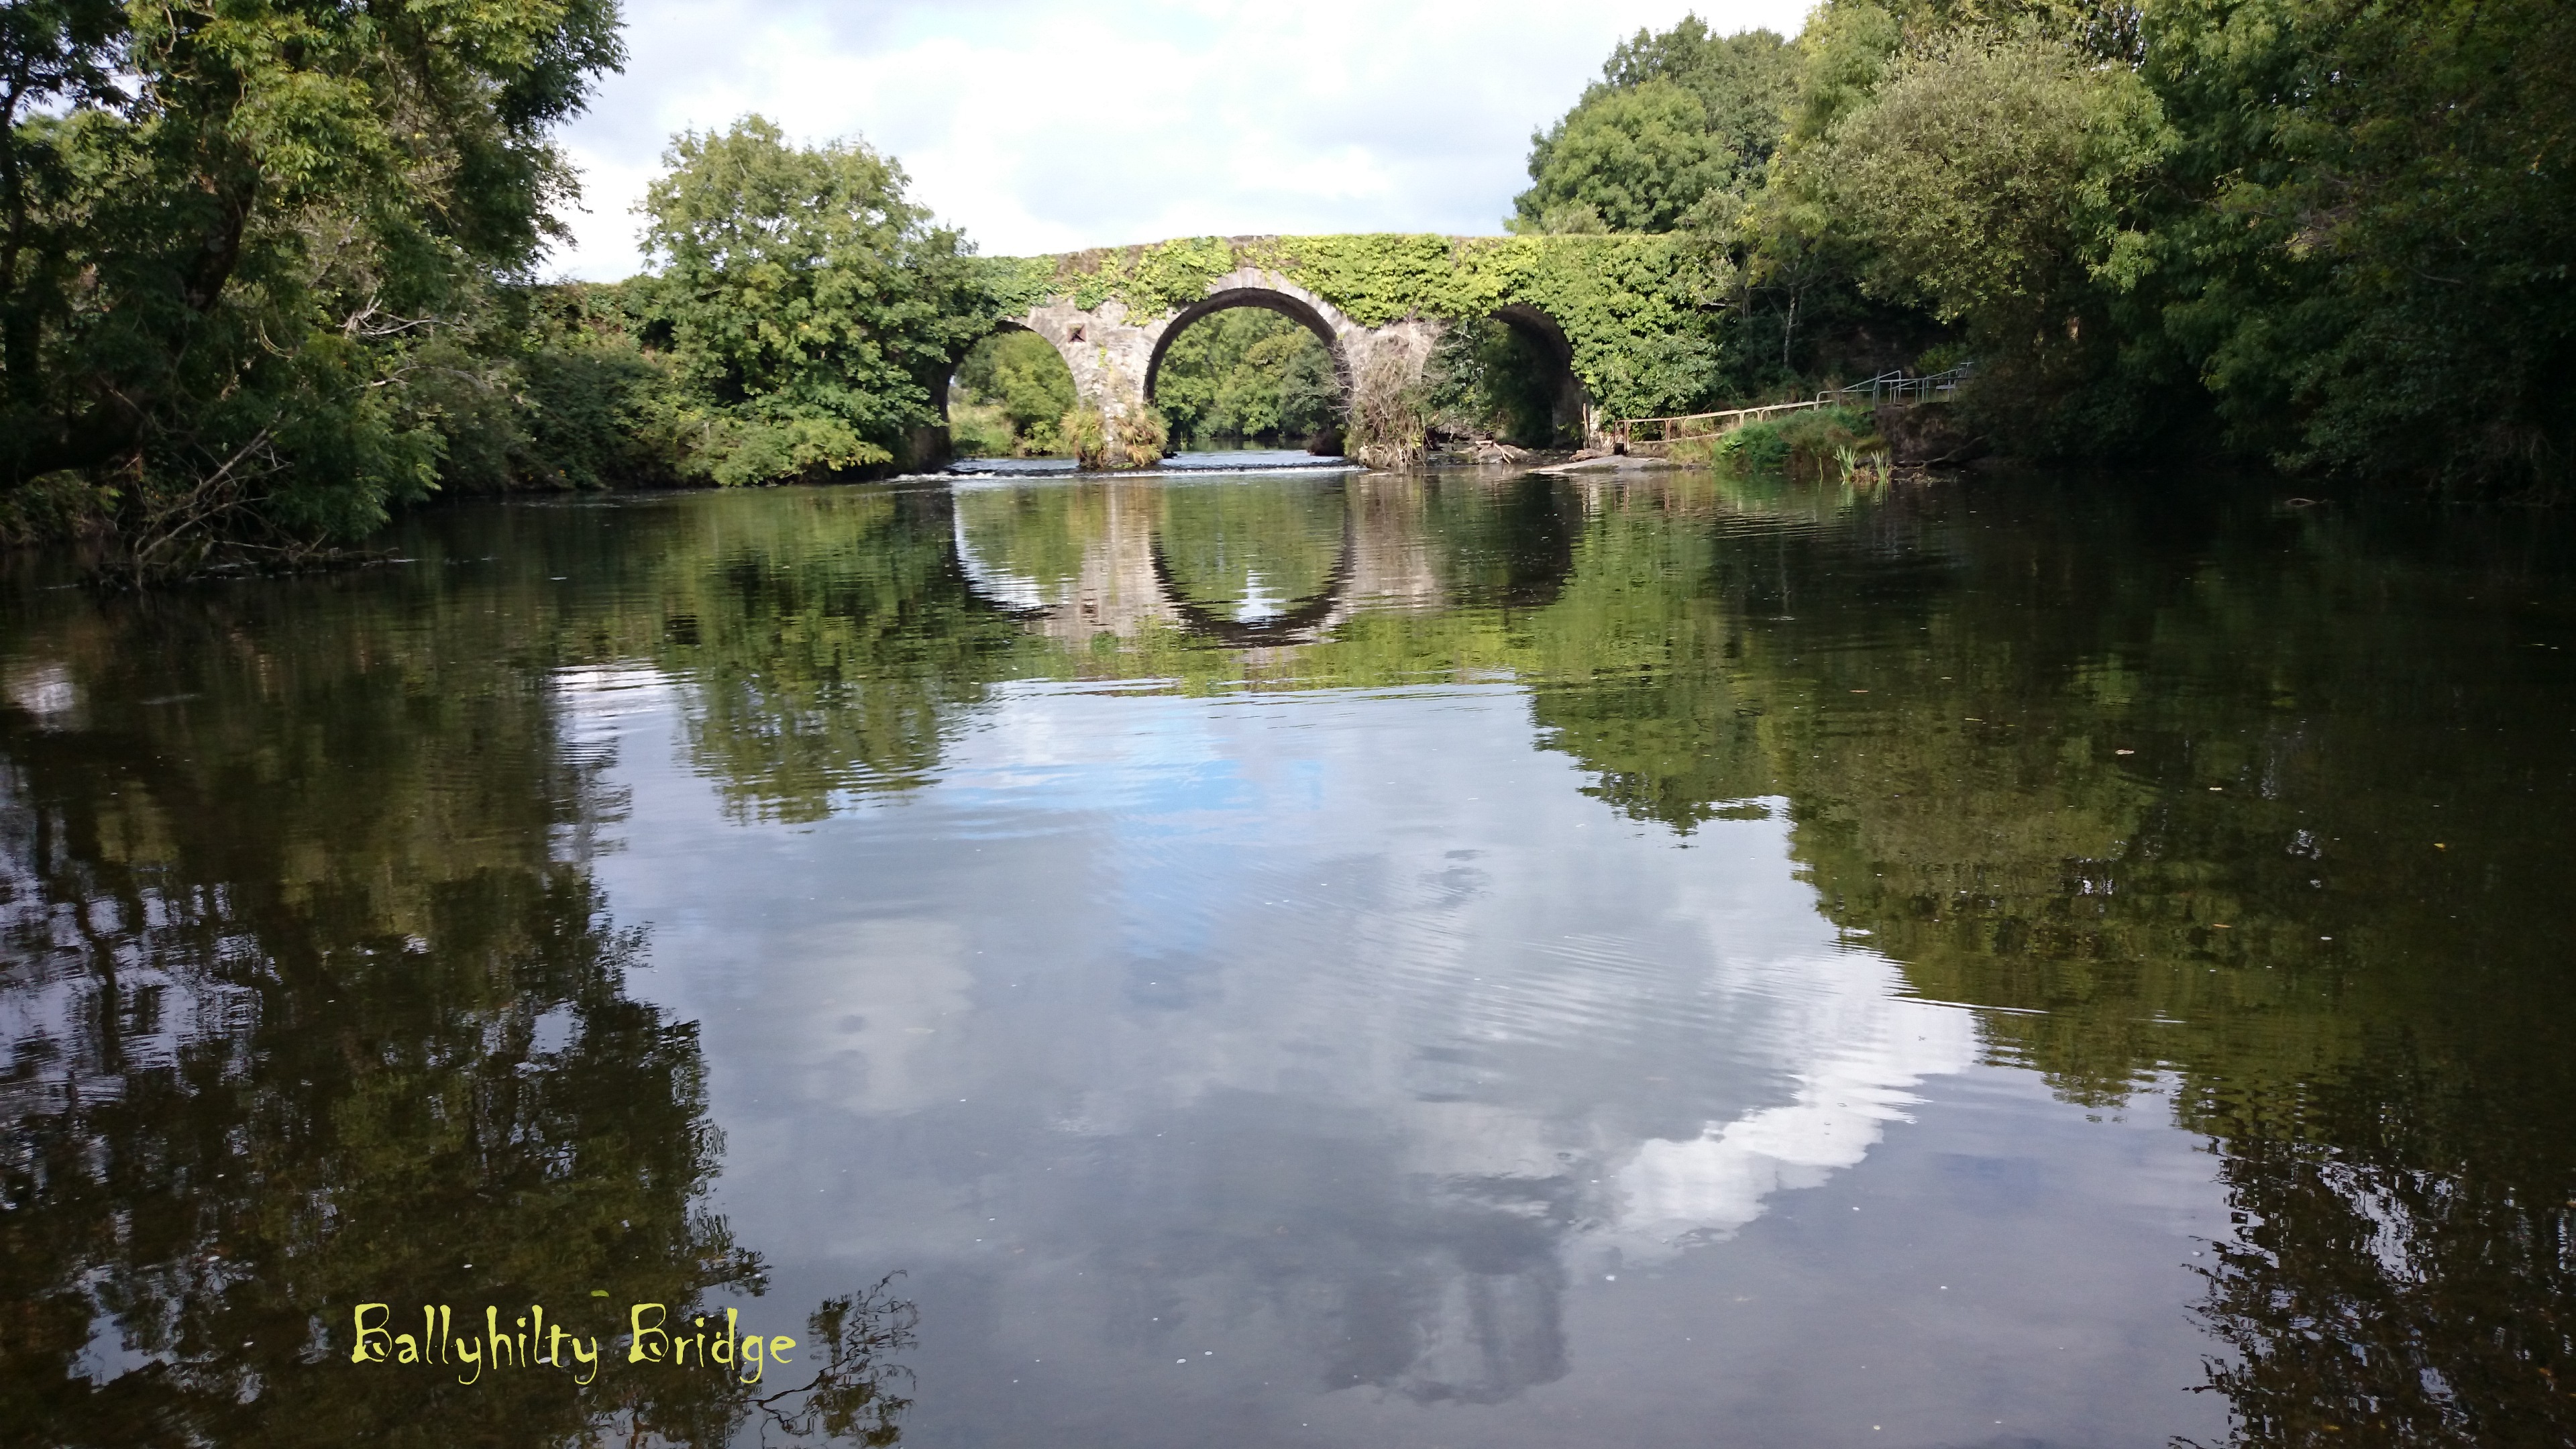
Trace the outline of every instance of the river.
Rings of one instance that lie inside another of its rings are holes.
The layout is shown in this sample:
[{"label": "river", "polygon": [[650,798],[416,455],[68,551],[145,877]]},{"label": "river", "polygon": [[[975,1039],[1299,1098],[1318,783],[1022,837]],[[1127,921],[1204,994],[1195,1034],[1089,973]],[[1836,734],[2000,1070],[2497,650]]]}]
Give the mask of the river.
[{"label": "river", "polygon": [[[1988,479],[1877,491],[1668,471],[1290,471],[1109,480],[995,475],[879,486],[457,504],[405,521],[385,566],[100,599],[33,565],[10,576],[0,651],[0,1275],[0,1419],[43,1445],[683,1442],[1098,1446],[2534,1444],[2576,1440],[2576,1005],[2564,910],[2576,875],[2576,575],[2564,519],[2289,499],[2264,482]],[[596,1365],[495,1355],[530,1311],[602,1347]],[[715,1327],[729,1364],[632,1361],[631,1329]]]}]

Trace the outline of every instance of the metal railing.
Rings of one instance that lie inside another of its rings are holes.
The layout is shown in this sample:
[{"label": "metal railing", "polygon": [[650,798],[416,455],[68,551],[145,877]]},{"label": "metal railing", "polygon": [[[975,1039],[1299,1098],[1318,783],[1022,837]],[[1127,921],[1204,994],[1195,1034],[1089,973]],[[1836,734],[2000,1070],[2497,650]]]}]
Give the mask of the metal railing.
[{"label": "metal railing", "polygon": [[1965,364],[1937,374],[1910,378],[1901,370],[1892,371],[1846,387],[1830,389],[1818,394],[1817,401],[1849,402],[1865,398],[1873,402],[1918,402],[1950,400],[1971,373],[1971,367]]},{"label": "metal railing", "polygon": [[1638,444],[1657,446],[1716,437],[1746,424],[1797,411],[1863,402],[1917,403],[1950,400],[1971,373],[1971,366],[1963,365],[1931,376],[1909,377],[1900,369],[1844,387],[1825,389],[1809,400],[1678,416],[1618,420],[1604,430],[1619,452]]}]

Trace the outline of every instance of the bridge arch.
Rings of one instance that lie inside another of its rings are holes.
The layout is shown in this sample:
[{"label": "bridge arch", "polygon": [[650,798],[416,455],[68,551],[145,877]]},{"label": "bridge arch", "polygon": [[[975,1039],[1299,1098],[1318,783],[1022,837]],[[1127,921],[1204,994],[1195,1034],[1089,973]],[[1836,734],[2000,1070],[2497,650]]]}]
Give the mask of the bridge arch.
[{"label": "bridge arch", "polygon": [[1547,425],[1551,443],[1562,441],[1567,434],[1589,441],[1596,427],[1594,401],[1574,370],[1574,347],[1562,325],[1544,310],[1526,303],[1507,303],[1488,314],[1490,321],[1504,325],[1531,349],[1545,370],[1543,400]]},{"label": "bridge arch", "polygon": [[982,335],[967,343],[948,359],[935,394],[941,425],[946,426],[950,420],[950,394],[956,383],[957,375],[975,349],[992,339],[1017,332],[1034,331],[1018,319],[996,319],[991,327]]},{"label": "bridge arch", "polygon": [[[942,465],[959,455],[961,421],[954,409],[955,396],[978,353],[1024,336],[1047,344],[1042,348],[1029,346],[1007,364],[1018,385],[996,387],[989,396],[973,396],[975,402],[999,406],[1007,440],[1014,450],[1026,443],[1061,446],[1055,432],[1064,410],[1080,404],[1081,390],[1063,346],[1020,319],[995,319],[983,334],[949,356],[932,389],[937,415],[930,443],[915,447],[916,464]],[[971,451],[979,445],[989,457],[993,445],[1004,440],[992,435],[993,419],[986,415],[975,430],[981,442],[967,445]],[[1054,377],[1030,376],[1031,367]],[[1001,383],[1004,377],[987,377],[985,383]],[[1004,356],[990,360],[1002,365]]]},{"label": "bridge arch", "polygon": [[1195,323],[1218,312],[1248,307],[1268,310],[1302,326],[1323,342],[1331,359],[1345,409],[1350,401],[1354,379],[1342,331],[1351,325],[1336,312],[1328,318],[1325,303],[1300,289],[1275,284],[1265,285],[1266,278],[1226,278],[1202,300],[1177,311],[1156,335],[1144,371],[1143,398],[1150,406],[1155,400],[1163,364],[1173,342]]},{"label": "bridge arch", "polygon": [[1354,383],[1376,357],[1395,347],[1417,366],[1437,325],[1413,317],[1374,327],[1357,324],[1326,299],[1269,270],[1248,266],[1207,280],[1199,299],[1173,310],[1136,316],[1115,296],[1086,309],[1064,294],[1052,297],[1016,320],[1054,343],[1071,368],[1083,403],[1112,416],[1149,401],[1169,344],[1178,332],[1212,312],[1255,305],[1291,318],[1325,341],[1347,404]]}]

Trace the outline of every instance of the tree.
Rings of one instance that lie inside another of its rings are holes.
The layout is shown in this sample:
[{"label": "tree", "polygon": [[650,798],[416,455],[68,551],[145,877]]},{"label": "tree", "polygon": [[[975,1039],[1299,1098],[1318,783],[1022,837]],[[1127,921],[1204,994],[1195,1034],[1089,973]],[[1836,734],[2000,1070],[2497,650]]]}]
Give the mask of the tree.
[{"label": "tree", "polygon": [[1688,210],[1733,178],[1735,156],[1710,133],[1701,101],[1673,82],[1658,78],[1639,86],[1613,89],[1578,106],[1548,134],[1534,138],[1531,168],[1534,185],[1517,200],[1518,219],[1546,231],[1658,232],[1674,230]]},{"label": "tree", "polygon": [[1961,322],[1984,367],[1976,405],[2020,450],[2137,459],[2177,445],[2226,450],[2293,468],[2472,490],[2560,490],[2576,475],[2576,405],[2559,380],[2576,360],[2576,155],[2576,15],[2546,0],[2401,4],[2380,0],[2208,0],[2145,7],[2066,0],[1826,0],[1802,32],[1803,72],[1771,183],[1760,195],[1749,275],[1759,284],[1858,279],[1877,294]]},{"label": "tree", "polygon": [[754,114],[722,132],[680,134],[665,155],[667,171],[647,192],[645,252],[660,269],[657,311],[682,378],[701,395],[700,443],[687,470],[726,485],[820,476],[891,461],[911,430],[939,422],[935,398],[956,359],[990,328],[984,277],[958,231],[931,225],[927,211],[905,200],[901,166],[859,141],[792,147],[775,124]]},{"label": "tree", "polygon": [[1514,230],[1557,231],[1670,231],[1689,223],[1730,229],[1746,197],[1760,186],[1764,167],[1781,137],[1781,116],[1796,76],[1796,53],[1777,35],[1762,29],[1719,38],[1692,15],[1666,33],[1642,31],[1618,47],[1576,107],[1547,132],[1532,136],[1531,188],[1515,200]]},{"label": "tree", "polygon": [[2327,4],[2317,0],[2200,1],[2150,12],[2146,68],[2185,134],[2171,183],[2196,204],[2170,211],[2155,239],[2167,266],[2158,321],[2211,388],[2237,446],[2294,465],[2483,490],[2563,489],[2576,479],[2576,406],[2563,382],[2576,358],[2576,12],[2548,1]]},{"label": "tree", "polygon": [[0,490],[14,500],[34,485],[82,489],[115,539],[111,567],[136,578],[187,569],[220,545],[247,558],[295,557],[375,528],[390,502],[430,488],[442,440],[407,403],[423,346],[473,326],[493,283],[525,274],[552,226],[545,208],[572,191],[571,175],[547,139],[553,126],[580,108],[596,75],[622,62],[614,0],[490,0],[465,6],[415,0],[129,4],[52,0],[10,8],[0,36],[6,139],[0,143],[0,206],[6,206],[0,361]]},{"label": "tree", "polygon": [[1866,103],[1839,118],[1793,171],[1814,186],[1835,225],[1860,243],[1866,283],[1879,294],[1923,304],[1943,321],[1965,319],[1989,332],[2055,322],[2089,281],[2131,285],[2146,265],[2143,234],[2124,226],[2136,188],[2175,144],[2156,97],[2134,73],[2095,66],[2068,46],[2046,38],[1968,31],[1925,41],[1899,59]]}]

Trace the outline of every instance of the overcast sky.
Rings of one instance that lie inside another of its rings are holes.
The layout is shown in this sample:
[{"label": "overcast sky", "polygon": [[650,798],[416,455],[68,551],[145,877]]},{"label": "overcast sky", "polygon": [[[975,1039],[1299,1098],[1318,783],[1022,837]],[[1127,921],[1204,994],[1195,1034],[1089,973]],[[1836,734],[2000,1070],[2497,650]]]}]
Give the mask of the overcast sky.
[{"label": "overcast sky", "polygon": [[1720,32],[1763,26],[1793,35],[1813,0],[1333,0],[1129,0],[1103,5],[1047,0],[627,0],[628,63],[563,138],[585,177],[584,209],[548,271],[593,279],[623,278],[639,268],[632,210],[673,131],[717,127],[757,110],[803,141],[858,135],[899,159],[913,177],[913,196],[996,256],[1189,235],[1399,230],[1494,233],[1525,178],[1528,136],[1570,106],[1617,41],[1641,27],[1667,28],[1693,7]]}]

